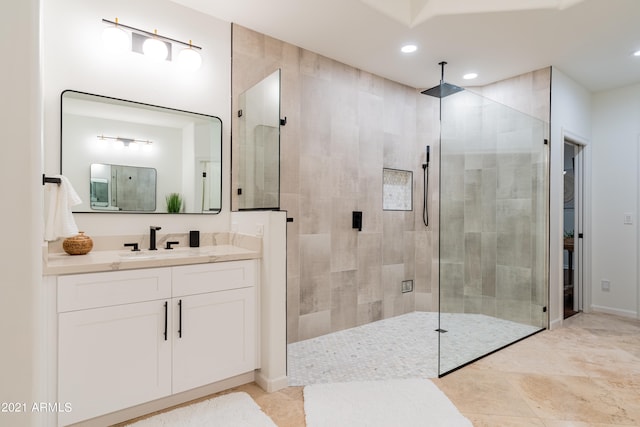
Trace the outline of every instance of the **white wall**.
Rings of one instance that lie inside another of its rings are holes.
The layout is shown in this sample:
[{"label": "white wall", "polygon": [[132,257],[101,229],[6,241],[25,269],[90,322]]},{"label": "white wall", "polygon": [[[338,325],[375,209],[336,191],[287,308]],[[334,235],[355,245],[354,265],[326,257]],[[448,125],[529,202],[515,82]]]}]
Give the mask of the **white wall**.
[{"label": "white wall", "polygon": [[287,241],[286,236],[287,232],[286,211],[254,211],[252,212],[236,212],[232,213],[233,230],[240,233],[261,235],[263,240],[263,256],[261,260],[260,295],[260,351],[261,367],[256,376],[256,383],[269,393],[288,386],[287,373],[287,266],[286,249]]},{"label": "white wall", "polygon": [[[164,232],[185,232],[190,229],[205,231],[224,231],[229,229],[230,124],[230,24],[183,7],[167,0],[99,0],[88,2],[84,0],[43,0],[44,121],[45,171],[49,174],[59,173],[60,139],[60,93],[66,89],[70,89],[221,117],[223,124],[223,211],[220,215],[173,215],[92,213],[75,215],[77,226],[91,236],[108,235],[145,234],[150,224],[162,226]],[[114,20],[117,16],[122,24],[150,31],[157,29],[159,34],[184,41],[193,40],[194,44],[201,46],[202,66],[198,71],[187,75],[172,62],[151,63],[142,55],[133,52],[116,58],[103,51],[101,36],[105,25],[101,19]]]},{"label": "white wall", "polygon": [[[593,129],[593,265],[592,306],[596,310],[634,317],[639,315],[638,304],[638,239],[637,222],[639,182],[638,149],[640,142],[640,84],[594,94],[593,111],[594,120]],[[623,222],[623,213],[632,213],[633,225],[625,225]],[[601,280],[609,280],[611,284],[610,292],[601,291]]]},{"label": "white wall", "polygon": [[[552,72],[551,98],[550,161],[550,305],[550,327],[562,325],[563,313],[563,222],[564,188],[563,184],[564,142],[565,136],[585,145],[585,161],[587,172],[585,187],[586,196],[585,209],[584,247],[586,247],[584,261],[586,266],[590,265],[590,258],[589,247],[591,240],[589,206],[590,180],[588,172],[591,158],[591,94],[567,75],[554,66]],[[589,286],[589,271],[585,278],[585,288]],[[587,291],[586,299],[590,295]]]},{"label": "white wall", "polygon": [[23,0],[11,2],[7,1],[0,2],[0,47],[4,60],[2,68],[2,100],[0,104],[0,123],[4,153],[0,158],[1,195],[5,203],[2,213],[3,228],[3,243],[0,247],[0,333],[2,337],[2,349],[0,353],[0,402],[29,402],[26,413],[0,413],[0,425],[23,426],[36,425],[37,414],[31,413],[30,403],[41,399],[37,358],[42,351],[39,345],[42,341],[36,327],[39,322],[40,307],[38,303],[37,292],[41,285],[41,264],[40,243],[42,239],[41,193],[42,187],[40,174],[41,144],[41,92],[39,46],[39,0]]}]

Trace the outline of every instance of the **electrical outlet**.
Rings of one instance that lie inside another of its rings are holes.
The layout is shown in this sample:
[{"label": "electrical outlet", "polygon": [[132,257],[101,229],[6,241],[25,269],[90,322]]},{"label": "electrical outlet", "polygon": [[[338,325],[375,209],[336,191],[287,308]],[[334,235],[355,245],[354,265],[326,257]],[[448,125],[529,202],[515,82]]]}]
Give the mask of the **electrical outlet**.
[{"label": "electrical outlet", "polygon": [[601,290],[605,292],[610,292],[610,281],[608,280],[601,280]]},{"label": "electrical outlet", "polygon": [[623,223],[626,225],[631,225],[633,224],[632,215],[631,213],[624,213],[623,216]]},{"label": "electrical outlet", "polygon": [[401,282],[401,287],[402,293],[412,292],[413,290],[413,280],[405,280]]}]

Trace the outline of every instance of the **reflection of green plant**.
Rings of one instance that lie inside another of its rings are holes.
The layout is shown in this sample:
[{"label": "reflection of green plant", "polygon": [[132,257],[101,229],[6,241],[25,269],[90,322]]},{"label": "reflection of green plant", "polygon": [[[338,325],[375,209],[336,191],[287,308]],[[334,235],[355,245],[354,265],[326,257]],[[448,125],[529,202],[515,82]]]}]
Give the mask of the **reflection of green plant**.
[{"label": "reflection of green plant", "polygon": [[172,213],[178,213],[181,211],[183,202],[180,194],[178,193],[170,193],[167,197],[166,195],[167,212]]},{"label": "reflection of green plant", "polygon": [[564,231],[564,238],[573,238],[574,236],[574,230]]}]

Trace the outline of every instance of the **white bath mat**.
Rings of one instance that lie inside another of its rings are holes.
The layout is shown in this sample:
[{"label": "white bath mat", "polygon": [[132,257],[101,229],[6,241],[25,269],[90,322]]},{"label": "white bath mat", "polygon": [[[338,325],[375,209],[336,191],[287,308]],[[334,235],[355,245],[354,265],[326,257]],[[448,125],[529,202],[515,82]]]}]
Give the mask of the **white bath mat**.
[{"label": "white bath mat", "polygon": [[268,417],[248,394],[243,392],[237,392],[218,397],[163,413],[142,420],[129,425],[133,427],[276,427],[273,421]]},{"label": "white bath mat", "polygon": [[372,427],[472,427],[472,423],[462,415],[444,393],[429,380],[415,379],[400,379],[398,380],[356,382],[311,385],[304,388],[304,405],[307,427],[357,427],[361,426]]}]

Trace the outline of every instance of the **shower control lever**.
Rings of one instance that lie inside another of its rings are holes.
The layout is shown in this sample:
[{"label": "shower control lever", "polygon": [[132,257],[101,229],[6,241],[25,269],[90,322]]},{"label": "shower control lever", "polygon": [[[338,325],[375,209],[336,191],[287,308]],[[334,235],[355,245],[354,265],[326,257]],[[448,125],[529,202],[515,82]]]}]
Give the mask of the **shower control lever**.
[{"label": "shower control lever", "polygon": [[359,230],[357,231],[362,231],[362,212],[360,211],[353,211],[352,214],[352,228],[357,229]]}]

